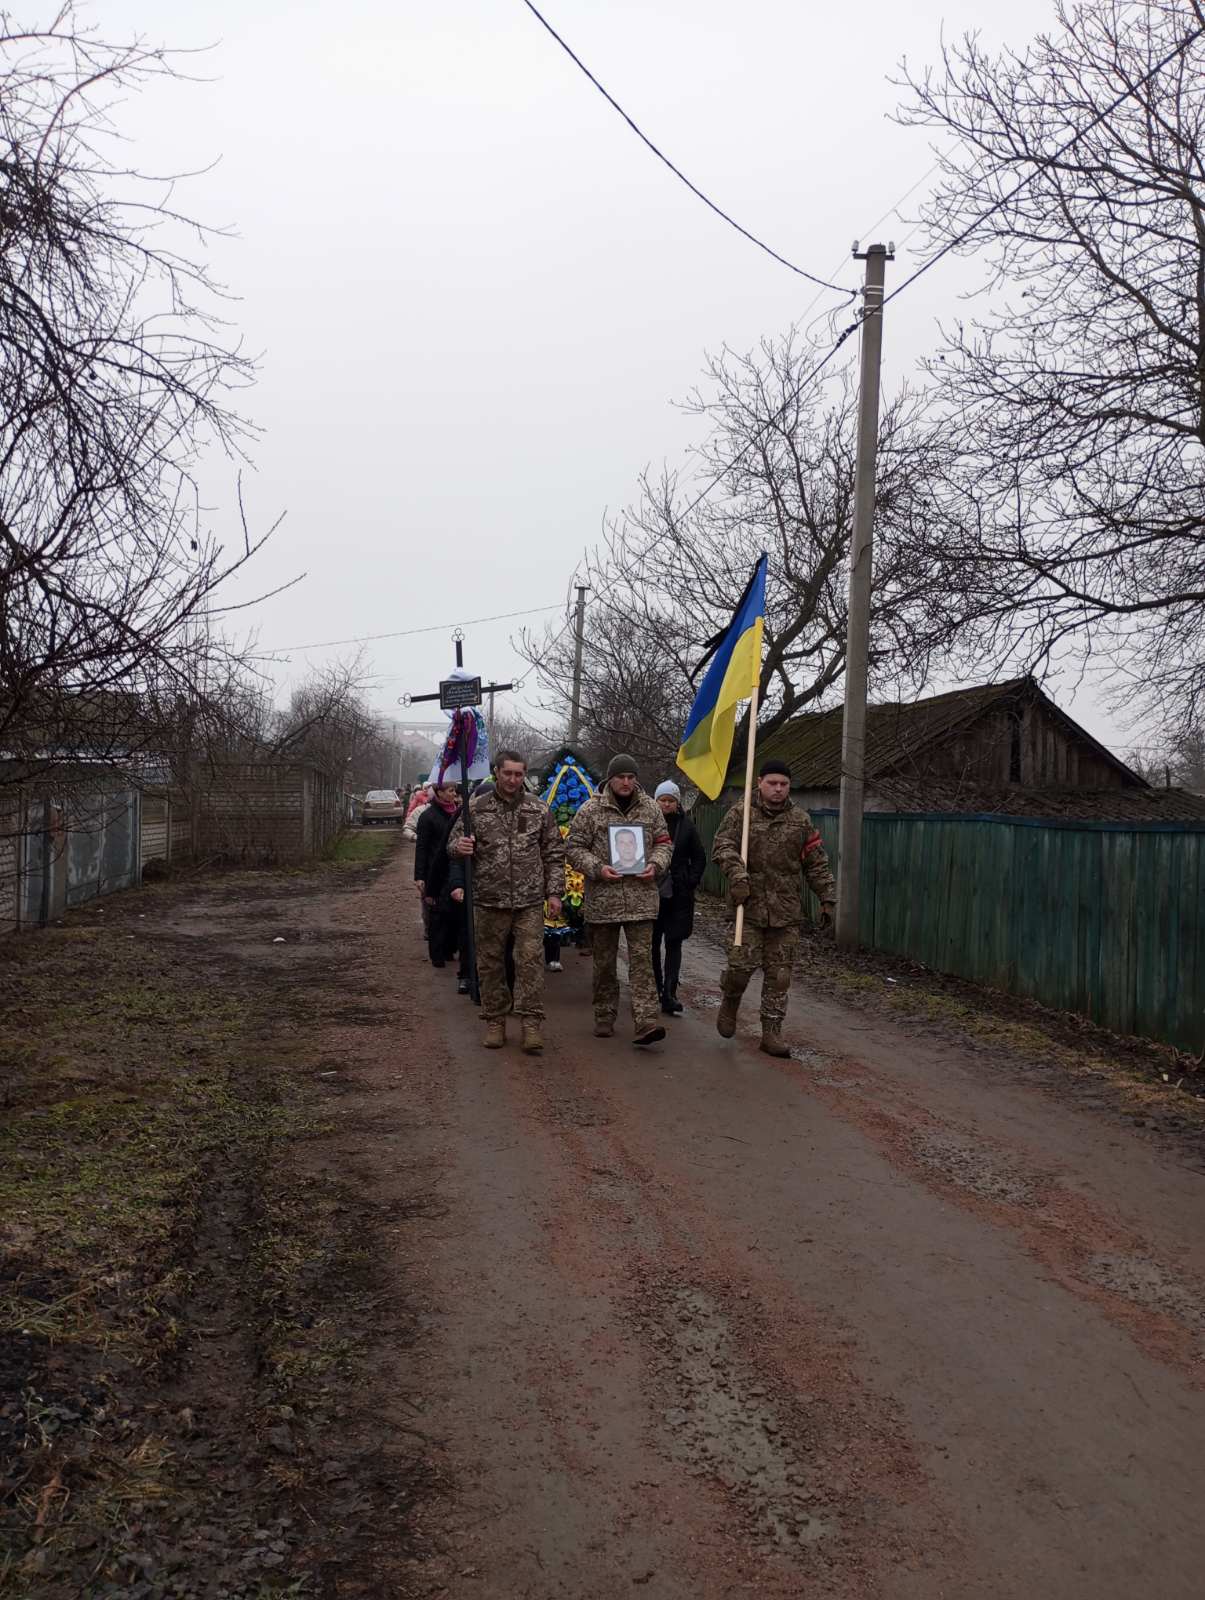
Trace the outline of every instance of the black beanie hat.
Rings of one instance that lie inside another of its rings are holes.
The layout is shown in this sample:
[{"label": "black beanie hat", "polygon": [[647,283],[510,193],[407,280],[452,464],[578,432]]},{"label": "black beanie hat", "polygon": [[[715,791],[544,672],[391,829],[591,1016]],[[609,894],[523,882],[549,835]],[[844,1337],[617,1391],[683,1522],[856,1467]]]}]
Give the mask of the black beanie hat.
[{"label": "black beanie hat", "polygon": [[771,775],[781,775],[790,778],[791,774],[789,766],[782,760],[771,758],[762,762],[759,771],[759,777],[765,777]]},{"label": "black beanie hat", "polygon": [[632,756],[620,753],[613,756],[608,764],[606,777],[609,780],[618,776],[628,775],[634,777],[638,775],[637,764]]}]

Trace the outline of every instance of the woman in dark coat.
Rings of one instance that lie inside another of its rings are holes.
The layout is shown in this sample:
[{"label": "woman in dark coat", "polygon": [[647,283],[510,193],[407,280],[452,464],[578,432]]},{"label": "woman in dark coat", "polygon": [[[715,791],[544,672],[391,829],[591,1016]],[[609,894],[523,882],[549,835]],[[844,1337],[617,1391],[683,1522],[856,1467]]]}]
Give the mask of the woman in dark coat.
[{"label": "woman in dark coat", "polygon": [[661,1011],[672,1016],[683,1014],[684,1007],[677,997],[683,943],[692,934],[696,892],[707,868],[706,852],[694,823],[682,808],[680,790],[676,783],[667,780],[656,788],[655,797],[664,814],[673,843],[670,870],[661,884],[659,908],[653,931],[653,962],[654,974],[661,997]]},{"label": "woman in dark coat", "polygon": [[463,905],[452,900],[451,863],[447,853],[448,837],[459,813],[457,793],[454,784],[448,783],[435,789],[432,803],[418,820],[416,840],[415,873],[425,905],[429,910],[428,944],[431,963],[443,968],[449,958],[460,952],[459,991],[468,993],[468,977]]}]

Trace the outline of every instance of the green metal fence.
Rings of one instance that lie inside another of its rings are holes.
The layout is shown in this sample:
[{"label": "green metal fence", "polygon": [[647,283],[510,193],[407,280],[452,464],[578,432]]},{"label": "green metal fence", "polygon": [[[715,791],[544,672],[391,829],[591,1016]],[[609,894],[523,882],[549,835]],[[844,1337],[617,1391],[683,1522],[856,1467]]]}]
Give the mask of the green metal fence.
[{"label": "green metal fence", "polygon": [[[1081,1013],[1111,1029],[1155,1038],[1195,1052],[1205,1048],[1205,824],[1117,824],[971,816],[870,813],[864,820],[860,927],[862,943],[1056,1007]],[[701,801],[692,814],[709,849],[724,807]],[[819,811],[812,814],[834,865],[837,861],[837,814]],[[705,887],[721,893],[724,879],[709,865]]]}]

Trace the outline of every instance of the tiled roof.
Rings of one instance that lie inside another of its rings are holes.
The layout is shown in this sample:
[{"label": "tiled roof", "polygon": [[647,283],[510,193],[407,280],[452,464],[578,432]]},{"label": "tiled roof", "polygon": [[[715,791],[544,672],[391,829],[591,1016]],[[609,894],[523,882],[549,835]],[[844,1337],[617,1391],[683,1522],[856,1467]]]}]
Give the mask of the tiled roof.
[{"label": "tiled roof", "polygon": [[[1142,783],[1121,762],[1057,708],[1030,678],[1023,677],[1001,683],[968,687],[914,702],[871,705],[867,710],[865,774],[869,782],[900,768],[912,768],[922,751],[976,721],[985,712],[1002,703],[1035,696],[1045,701],[1051,712],[1075,728],[1079,735],[1138,784]],[[829,711],[798,715],[758,742],[758,759],[773,758],[785,761],[791,770],[793,788],[826,789],[839,788],[844,707],[836,707]],[[741,783],[744,772],[730,777],[730,782]]]}]

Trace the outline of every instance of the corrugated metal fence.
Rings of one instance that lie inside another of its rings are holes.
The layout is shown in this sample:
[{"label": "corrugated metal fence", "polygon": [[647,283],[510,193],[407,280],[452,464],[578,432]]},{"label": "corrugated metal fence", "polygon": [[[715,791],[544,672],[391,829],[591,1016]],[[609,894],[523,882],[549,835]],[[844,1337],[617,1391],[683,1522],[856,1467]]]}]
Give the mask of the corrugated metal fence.
[{"label": "corrugated metal fence", "polygon": [[31,792],[8,793],[0,810],[0,933],[44,924],[84,901],[130,887],[139,881],[140,793],[133,789],[107,789],[92,793],[73,793],[69,800]]},{"label": "corrugated metal fence", "polygon": [[[1155,1038],[1195,1052],[1205,1047],[1205,824],[1116,824],[1007,818],[873,813],[864,818],[861,935],[863,944],[1063,1009],[1080,1012],[1112,1030]],[[709,849],[724,807],[701,801],[692,814]],[[815,811],[814,817],[834,865],[837,858],[837,813]],[[710,866],[705,887],[722,893],[724,879]]]}]

